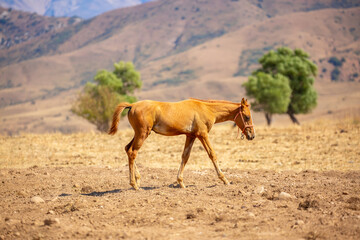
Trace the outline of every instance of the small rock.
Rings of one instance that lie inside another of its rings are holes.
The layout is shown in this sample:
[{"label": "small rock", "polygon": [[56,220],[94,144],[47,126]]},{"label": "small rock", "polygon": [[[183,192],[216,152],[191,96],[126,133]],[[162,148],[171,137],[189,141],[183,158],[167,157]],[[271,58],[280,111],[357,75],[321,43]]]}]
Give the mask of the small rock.
[{"label": "small rock", "polygon": [[54,215],[56,213],[52,210],[50,210],[49,209],[48,214]]},{"label": "small rock", "polygon": [[44,203],[45,202],[42,198],[38,196],[35,196],[31,198],[30,201],[34,203]]},{"label": "small rock", "polygon": [[26,197],[26,192],[24,191],[19,191],[18,193],[17,191],[17,195],[20,197]]},{"label": "small rock", "polygon": [[304,223],[304,221],[302,220],[296,220],[295,225],[303,225]]},{"label": "small rock", "polygon": [[254,192],[257,194],[261,194],[265,192],[265,190],[264,186],[260,186],[256,188]]},{"label": "small rock", "polygon": [[299,203],[298,209],[301,210],[301,209],[306,210],[310,210],[308,209],[313,208],[315,209],[319,208],[319,202],[315,200],[306,200],[304,201]]},{"label": "small rock", "polygon": [[49,226],[55,224],[59,224],[60,222],[61,221],[57,218],[52,218],[50,219],[45,219],[44,221],[44,225],[45,225]]},{"label": "small rock", "polygon": [[85,186],[81,188],[81,193],[83,193],[87,194],[95,191],[94,190],[91,186]]},{"label": "small rock", "polygon": [[281,200],[286,200],[294,198],[293,196],[285,192],[280,192],[279,196],[277,197]]},{"label": "small rock", "polygon": [[249,218],[255,218],[255,214],[251,212],[249,212],[248,215]]},{"label": "small rock", "polygon": [[216,216],[215,219],[216,222],[220,222],[224,220],[224,217],[222,216]]}]

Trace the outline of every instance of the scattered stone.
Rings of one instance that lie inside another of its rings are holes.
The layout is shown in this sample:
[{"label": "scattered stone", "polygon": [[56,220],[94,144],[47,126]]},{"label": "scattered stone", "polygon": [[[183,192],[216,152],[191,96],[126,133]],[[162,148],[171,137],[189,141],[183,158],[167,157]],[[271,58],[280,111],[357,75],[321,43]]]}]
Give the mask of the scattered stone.
[{"label": "scattered stone", "polygon": [[47,214],[49,214],[54,215],[55,213],[55,211],[51,210],[49,210]]},{"label": "scattered stone", "polygon": [[53,211],[59,213],[67,213],[77,211],[79,210],[79,207],[77,203],[69,203],[64,205],[56,207],[55,207]]},{"label": "scattered stone", "polygon": [[310,232],[304,237],[306,238],[304,239],[313,240],[319,239],[320,235],[319,233],[311,231],[312,232]]},{"label": "scattered stone", "polygon": [[281,200],[286,200],[294,198],[293,196],[288,193],[284,192],[280,192],[279,196],[277,197]]},{"label": "scattered stone", "polygon": [[299,203],[298,209],[301,210],[301,209],[306,210],[310,208],[315,208],[315,209],[319,207],[319,205],[318,201],[314,200],[306,200],[304,201]]},{"label": "scattered stone", "polygon": [[255,214],[251,212],[248,212],[248,217],[251,218],[255,218]]},{"label": "scattered stone", "polygon": [[94,192],[94,189],[90,186],[85,186],[81,188],[81,193],[89,193]]},{"label": "scattered stone", "polygon": [[28,173],[26,174],[25,175],[25,176],[30,177],[36,176],[36,174],[34,173]]},{"label": "scattered stone", "polygon": [[33,197],[29,200],[33,203],[44,203],[45,202],[42,198],[38,196],[35,196]]},{"label": "scattered stone", "polygon": [[196,215],[192,213],[189,213],[186,215],[186,219],[192,219],[196,218]]},{"label": "scattered stone", "polygon": [[296,220],[295,225],[303,225],[304,223],[304,221],[302,220]]},{"label": "scattered stone", "polygon": [[346,201],[348,204],[347,208],[352,210],[356,210],[354,211],[360,210],[360,198],[356,197],[351,197]]},{"label": "scattered stone", "polygon": [[261,194],[265,192],[265,190],[264,186],[260,186],[256,188],[254,192],[257,194]]},{"label": "scattered stone", "polygon": [[196,209],[197,213],[203,213],[204,211],[204,209],[202,208],[198,208]]},{"label": "scattered stone", "polygon": [[44,221],[44,225],[49,226],[55,224],[59,224],[60,222],[61,221],[57,218],[53,218],[49,219],[45,219]]},{"label": "scattered stone", "polygon": [[219,216],[215,217],[215,220],[216,222],[220,222],[224,220],[224,217],[222,216]]},{"label": "scattered stone", "polygon": [[27,195],[25,191],[18,191],[17,194],[19,197],[26,197],[26,195]]},{"label": "scattered stone", "polygon": [[17,219],[14,219],[7,217],[5,219],[6,224],[9,225],[14,225],[20,223],[21,221]]}]

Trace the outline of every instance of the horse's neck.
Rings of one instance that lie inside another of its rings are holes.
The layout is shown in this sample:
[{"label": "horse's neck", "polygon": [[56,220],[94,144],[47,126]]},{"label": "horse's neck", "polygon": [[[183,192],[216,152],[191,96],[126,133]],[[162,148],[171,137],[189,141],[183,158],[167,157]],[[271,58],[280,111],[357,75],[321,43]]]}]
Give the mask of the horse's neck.
[{"label": "horse's neck", "polygon": [[215,122],[216,123],[224,122],[226,121],[233,120],[236,115],[237,112],[240,105],[235,103],[228,103],[220,102],[218,103],[212,103],[208,105],[214,114],[216,119]]}]

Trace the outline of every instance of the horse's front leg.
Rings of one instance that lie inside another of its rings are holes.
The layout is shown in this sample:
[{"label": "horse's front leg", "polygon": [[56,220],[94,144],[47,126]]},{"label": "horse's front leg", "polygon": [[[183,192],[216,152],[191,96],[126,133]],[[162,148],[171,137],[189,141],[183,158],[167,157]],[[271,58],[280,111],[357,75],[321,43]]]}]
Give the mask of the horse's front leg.
[{"label": "horse's front leg", "polygon": [[136,162],[134,162],[135,174],[136,183],[139,188],[140,186],[140,184],[141,176],[139,172],[137,167]]},{"label": "horse's front leg", "polygon": [[204,135],[200,137],[199,138],[199,139],[207,152],[209,156],[209,157],[212,161],[218,176],[223,182],[225,185],[229,185],[229,181],[228,181],[219,167],[217,159],[215,152],[212,147],[207,134]]}]

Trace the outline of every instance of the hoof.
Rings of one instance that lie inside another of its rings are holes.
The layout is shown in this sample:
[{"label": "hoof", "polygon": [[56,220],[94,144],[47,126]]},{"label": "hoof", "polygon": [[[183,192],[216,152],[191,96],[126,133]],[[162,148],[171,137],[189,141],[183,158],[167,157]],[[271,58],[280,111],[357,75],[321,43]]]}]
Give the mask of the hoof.
[{"label": "hoof", "polygon": [[221,179],[225,185],[230,185],[229,181],[225,178],[223,179]]},{"label": "hoof", "polygon": [[180,188],[186,188],[186,186],[184,184],[182,180],[177,180],[178,183]]},{"label": "hoof", "polygon": [[139,190],[139,188],[135,183],[134,185],[130,185],[132,186],[134,190]]}]

